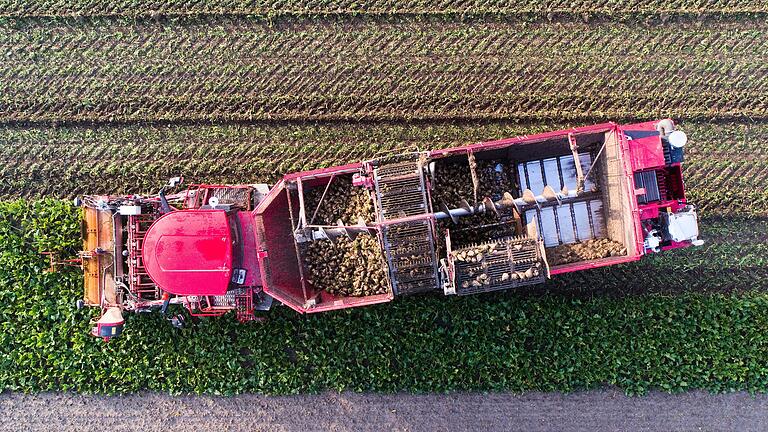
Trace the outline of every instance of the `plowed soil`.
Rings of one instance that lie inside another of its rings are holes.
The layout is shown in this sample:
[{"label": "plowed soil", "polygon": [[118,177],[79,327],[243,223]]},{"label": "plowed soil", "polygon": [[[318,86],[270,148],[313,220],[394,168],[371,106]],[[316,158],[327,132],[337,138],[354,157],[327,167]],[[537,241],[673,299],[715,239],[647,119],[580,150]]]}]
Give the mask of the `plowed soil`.
[{"label": "plowed soil", "polygon": [[198,431],[202,430],[293,431],[466,431],[593,431],[597,430],[640,431],[678,430],[683,431],[761,431],[768,420],[768,396],[742,393],[719,395],[697,392],[675,395],[653,392],[643,397],[627,397],[613,389],[563,395],[559,393],[412,395],[377,395],[328,393],[320,395],[277,397],[250,395],[231,397],[176,397],[159,394],[144,394],[121,396],[83,396],[68,394],[0,395],[0,410],[5,414],[0,431],[136,431]]}]

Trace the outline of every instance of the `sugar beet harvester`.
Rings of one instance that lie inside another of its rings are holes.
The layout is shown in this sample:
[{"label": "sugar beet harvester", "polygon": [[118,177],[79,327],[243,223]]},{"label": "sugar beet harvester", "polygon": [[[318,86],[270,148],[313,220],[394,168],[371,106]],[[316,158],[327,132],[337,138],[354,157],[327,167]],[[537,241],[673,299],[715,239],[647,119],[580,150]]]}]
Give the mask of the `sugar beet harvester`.
[{"label": "sugar beet harvester", "polygon": [[[554,275],[637,260],[647,253],[700,244],[695,208],[687,202],[680,168],[687,137],[668,120],[627,125],[609,123],[433,151],[390,156],[363,162],[287,175],[270,189],[267,185],[195,185],[171,195],[179,180],[173,180],[155,196],[88,196],[79,201],[83,207],[84,251],[79,255],[86,280],[82,304],[101,308],[102,314],[93,327],[93,335],[109,339],[123,332],[123,311],[166,313],[169,304],[182,304],[193,317],[219,316],[232,311],[240,321],[256,320],[256,311],[267,310],[274,299],[303,314],[388,302],[396,296],[440,290],[447,295],[466,295],[542,283]],[[184,325],[182,314],[168,318],[176,326]]]}]

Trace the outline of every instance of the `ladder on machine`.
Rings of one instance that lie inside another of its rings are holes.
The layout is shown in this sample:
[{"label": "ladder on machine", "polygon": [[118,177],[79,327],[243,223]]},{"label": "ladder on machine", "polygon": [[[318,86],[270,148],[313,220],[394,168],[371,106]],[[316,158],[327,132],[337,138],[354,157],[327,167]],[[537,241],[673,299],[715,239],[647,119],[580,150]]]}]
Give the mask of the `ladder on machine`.
[{"label": "ladder on machine", "polygon": [[147,231],[152,223],[156,218],[152,215],[144,214],[128,216],[127,233],[128,231],[128,248],[129,254],[128,258],[129,276],[129,287],[132,293],[140,298],[154,298],[157,294],[157,287],[149,276],[144,266],[142,248]]}]

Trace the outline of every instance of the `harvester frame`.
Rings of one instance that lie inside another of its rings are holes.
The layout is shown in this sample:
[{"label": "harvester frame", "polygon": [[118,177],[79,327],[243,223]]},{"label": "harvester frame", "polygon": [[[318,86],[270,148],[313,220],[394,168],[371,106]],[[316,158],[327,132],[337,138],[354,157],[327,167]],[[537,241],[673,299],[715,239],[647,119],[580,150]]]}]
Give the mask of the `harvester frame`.
[{"label": "harvester frame", "polygon": [[[198,184],[169,196],[164,193],[182,181],[176,177],[156,195],[90,196],[83,198],[83,251],[80,256],[85,277],[83,304],[103,310],[92,333],[107,339],[119,335],[123,327],[122,311],[166,311],[170,304],[180,304],[194,317],[220,316],[232,311],[243,322],[257,319],[257,311],[269,309],[273,298],[300,313],[312,313],[387,302],[398,296],[439,290],[446,294],[465,295],[537,284],[555,275],[638,260],[648,253],[700,244],[695,208],[687,202],[682,176],[682,149],[688,138],[669,120],[625,125],[608,123],[426,152],[416,152],[286,175],[273,186]],[[373,235],[382,249],[379,258],[386,271],[386,291],[377,295],[337,296],[312,283],[306,273],[305,244],[341,237],[353,239],[359,235]],[[363,188],[375,210],[375,220],[353,220],[319,223],[314,219],[333,182],[345,182],[355,188]],[[454,203],[440,202],[433,195],[440,170],[450,164],[466,166],[474,193]],[[599,258],[554,264],[548,257],[555,248],[608,238],[615,248]],[[494,188],[485,196],[479,196],[483,165],[487,176],[503,178],[509,190]],[[316,208],[307,208],[307,190],[324,191]],[[171,322],[181,326],[183,318],[176,315]]]}]

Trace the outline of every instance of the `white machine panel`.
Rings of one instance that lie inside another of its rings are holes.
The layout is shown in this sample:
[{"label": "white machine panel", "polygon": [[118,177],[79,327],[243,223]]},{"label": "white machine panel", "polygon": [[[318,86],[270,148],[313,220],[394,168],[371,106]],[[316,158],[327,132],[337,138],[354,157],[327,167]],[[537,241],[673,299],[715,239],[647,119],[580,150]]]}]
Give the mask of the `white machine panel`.
[{"label": "white machine panel", "polygon": [[697,221],[696,211],[690,208],[688,210],[671,214],[669,216],[669,221],[668,230],[672,240],[676,242],[691,241],[698,239],[699,231]]},{"label": "white machine panel", "polygon": [[118,210],[119,214],[125,216],[129,216],[140,215],[141,213],[141,206],[135,205],[121,205]]}]

